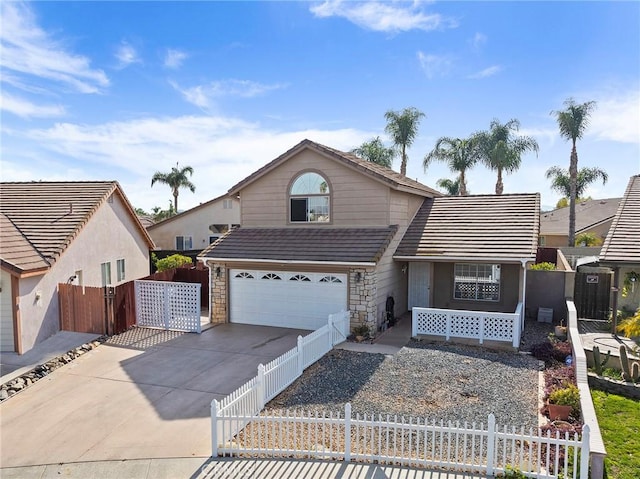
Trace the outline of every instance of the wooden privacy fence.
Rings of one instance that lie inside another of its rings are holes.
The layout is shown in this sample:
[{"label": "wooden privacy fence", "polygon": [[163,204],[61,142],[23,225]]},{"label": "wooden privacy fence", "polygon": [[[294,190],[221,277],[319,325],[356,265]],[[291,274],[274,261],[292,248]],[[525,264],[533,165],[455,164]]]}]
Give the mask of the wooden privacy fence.
[{"label": "wooden privacy fence", "polygon": [[[490,476],[504,472],[509,467],[519,470],[528,477],[545,478],[584,479],[588,478],[589,446],[589,426],[584,426],[581,436],[567,433],[551,435],[550,430],[545,434],[533,429],[497,427],[493,413],[488,416],[487,425],[440,423],[422,418],[411,418],[352,414],[351,405],[347,402],[343,414],[335,412],[318,412],[292,411],[254,416],[222,416],[218,418],[224,437],[230,437],[228,441],[214,445],[213,456],[232,456],[288,457],[362,461],[481,473]],[[230,436],[226,431],[239,431]]]},{"label": "wooden privacy fence", "polygon": [[[58,293],[60,309],[60,330],[101,334],[118,334],[132,327],[136,322],[135,279],[117,286],[100,287],[82,286],[60,283],[58,287]],[[190,268],[177,268],[170,270],[153,274],[140,279],[145,280],[196,283],[201,285],[200,307],[207,307],[209,299],[209,287],[208,270],[202,270]]]}]

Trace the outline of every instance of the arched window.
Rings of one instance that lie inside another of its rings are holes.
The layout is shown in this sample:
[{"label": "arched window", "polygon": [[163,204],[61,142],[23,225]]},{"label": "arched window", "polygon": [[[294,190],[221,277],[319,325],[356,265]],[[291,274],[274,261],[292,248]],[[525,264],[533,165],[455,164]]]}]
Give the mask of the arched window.
[{"label": "arched window", "polygon": [[306,172],[297,177],[293,183],[289,192],[290,202],[290,222],[330,222],[330,193],[328,182],[320,174],[313,172]]}]

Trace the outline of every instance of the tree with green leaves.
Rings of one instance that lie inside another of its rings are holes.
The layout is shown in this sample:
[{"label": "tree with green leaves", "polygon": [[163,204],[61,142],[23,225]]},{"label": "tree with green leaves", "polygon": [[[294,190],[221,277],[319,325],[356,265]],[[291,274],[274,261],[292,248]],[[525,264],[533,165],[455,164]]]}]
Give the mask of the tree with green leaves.
[{"label": "tree with green leaves", "polygon": [[[459,178],[454,180],[446,178],[441,179],[437,180],[436,184],[438,188],[445,191],[446,196],[460,196],[460,187]],[[468,192],[465,194],[469,194],[468,190],[465,190]]]},{"label": "tree with green leaves", "polygon": [[195,191],[195,185],[188,179],[187,174],[192,177],[194,169],[190,166],[180,168],[177,162],[175,167],[172,167],[172,171],[168,173],[156,172],[153,176],[151,182],[151,187],[157,182],[165,184],[171,188],[174,200],[173,208],[176,213],[178,212],[178,197],[180,188],[188,188],[193,194]]},{"label": "tree with green leaves", "polygon": [[595,234],[590,232],[585,232],[577,235],[576,240],[576,244],[579,246],[589,247],[601,245],[603,243],[602,239]]},{"label": "tree with green leaves", "polygon": [[574,99],[570,98],[564,102],[565,110],[553,111],[550,113],[556,117],[561,137],[572,142],[572,148],[570,157],[569,174],[569,223],[568,246],[575,246],[575,210],[577,194],[578,156],[576,146],[577,140],[582,138],[589,124],[590,116],[597,104],[593,101],[577,104]]},{"label": "tree with green leaves", "polygon": [[537,153],[539,149],[537,141],[532,137],[516,135],[520,127],[520,122],[516,119],[511,119],[506,124],[502,124],[495,118],[490,124],[490,130],[477,133],[474,137],[479,144],[482,160],[488,168],[497,172],[497,181],[495,187],[495,193],[500,196],[504,191],[503,173],[511,173],[516,171],[520,168],[522,155],[531,151]]},{"label": "tree with green leaves", "polygon": [[466,171],[474,166],[481,158],[481,154],[477,141],[474,137],[467,139],[441,137],[437,141],[433,150],[424,157],[423,164],[425,171],[430,163],[435,160],[446,162],[449,168],[453,172],[458,173],[458,178],[456,182],[458,186],[458,195],[465,196],[468,194],[466,182]]},{"label": "tree with green leaves", "polygon": [[371,140],[363,143],[357,148],[352,149],[350,152],[366,160],[388,168],[391,168],[396,152],[393,148],[387,147],[385,146],[379,136]]},{"label": "tree with green leaves", "polygon": [[388,110],[385,114],[386,124],[385,131],[390,135],[395,147],[399,151],[401,158],[401,166],[400,173],[406,176],[407,158],[407,154],[406,150],[412,145],[417,135],[419,123],[425,114],[412,106],[399,111]]},{"label": "tree with green leaves", "polygon": [[[562,197],[564,198],[560,198],[556,204],[556,209],[568,207],[569,205],[569,198],[567,197]],[[576,198],[576,203],[580,203],[592,200],[593,199],[589,196],[587,197],[582,197]]]},{"label": "tree with green leaves", "polygon": [[[603,170],[597,167],[590,168],[586,167],[578,170],[576,177],[575,195],[577,204],[579,199],[584,201],[583,196],[588,186],[600,179],[604,186],[608,180],[608,174]],[[571,189],[571,180],[568,171],[558,166],[554,166],[545,171],[546,178],[551,180],[551,188],[560,193],[565,197],[570,199]]]}]

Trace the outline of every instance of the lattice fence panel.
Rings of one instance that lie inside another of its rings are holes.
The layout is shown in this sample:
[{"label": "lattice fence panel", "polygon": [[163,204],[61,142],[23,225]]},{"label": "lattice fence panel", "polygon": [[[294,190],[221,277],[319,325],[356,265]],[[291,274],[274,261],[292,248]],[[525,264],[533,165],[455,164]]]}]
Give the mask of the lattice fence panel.
[{"label": "lattice fence panel", "polygon": [[480,328],[481,328],[479,319],[477,315],[459,314],[452,314],[451,319],[450,334],[455,337],[472,338],[480,338]]},{"label": "lattice fence panel", "polygon": [[488,315],[485,319],[485,324],[484,335],[485,339],[505,341],[512,341],[514,333],[514,320],[515,319],[501,316],[492,317]]},{"label": "lattice fence panel", "polygon": [[446,336],[447,324],[447,316],[445,313],[433,312],[420,312],[417,314],[418,328],[418,334],[424,334]]},{"label": "lattice fence panel", "polygon": [[183,283],[152,281],[135,281],[136,299],[136,317],[138,326],[159,328],[193,332],[201,332],[200,312],[200,303],[201,285],[197,283]]}]

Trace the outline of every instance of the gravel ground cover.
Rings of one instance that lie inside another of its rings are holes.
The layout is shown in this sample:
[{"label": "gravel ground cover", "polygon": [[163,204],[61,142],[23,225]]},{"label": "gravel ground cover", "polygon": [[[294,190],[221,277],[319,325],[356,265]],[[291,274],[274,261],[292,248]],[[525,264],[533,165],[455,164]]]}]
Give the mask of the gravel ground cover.
[{"label": "gravel ground cover", "polygon": [[345,403],[351,402],[353,413],[408,416],[464,423],[486,422],[488,414],[494,412],[497,425],[538,427],[538,390],[539,362],[531,356],[510,352],[499,352],[477,347],[425,342],[413,340],[394,356],[337,350],[332,351],[304,372],[300,378],[267,405],[265,413],[281,409],[328,410],[343,411]]}]

